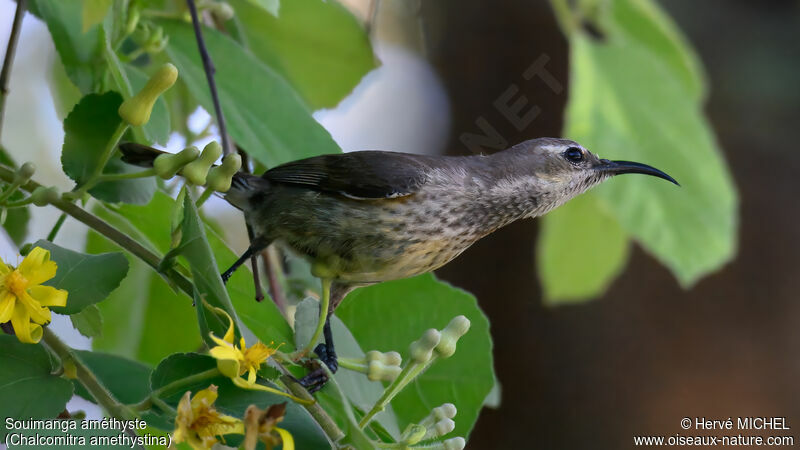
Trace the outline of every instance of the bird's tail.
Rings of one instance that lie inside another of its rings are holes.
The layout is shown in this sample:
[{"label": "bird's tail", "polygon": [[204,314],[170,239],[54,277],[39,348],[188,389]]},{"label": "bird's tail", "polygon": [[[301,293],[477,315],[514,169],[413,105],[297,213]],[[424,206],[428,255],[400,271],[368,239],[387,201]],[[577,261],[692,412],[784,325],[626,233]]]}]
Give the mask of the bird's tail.
[{"label": "bird's tail", "polygon": [[120,143],[119,147],[122,153],[122,161],[134,165],[142,167],[152,167],[155,159],[160,155],[166,153],[166,152],[147,146],[130,142]]},{"label": "bird's tail", "polygon": [[[251,205],[251,200],[260,193],[268,192],[270,184],[267,180],[255,175],[250,174],[240,171],[233,175],[231,186],[229,190],[222,195],[224,199],[234,206],[242,210],[249,210]],[[122,155],[122,160],[129,164],[144,167],[152,167],[155,159],[160,155],[168,152],[166,152],[141,144],[126,142],[119,145]]]}]

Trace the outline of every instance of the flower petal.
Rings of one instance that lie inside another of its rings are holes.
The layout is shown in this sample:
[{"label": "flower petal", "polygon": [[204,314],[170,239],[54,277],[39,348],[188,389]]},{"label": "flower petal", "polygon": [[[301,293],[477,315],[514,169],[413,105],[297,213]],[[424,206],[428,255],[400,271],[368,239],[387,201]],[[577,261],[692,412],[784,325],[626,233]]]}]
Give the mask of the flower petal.
[{"label": "flower petal", "polygon": [[31,320],[36,323],[43,324],[49,323],[51,319],[51,314],[49,309],[40,305],[39,302],[34,299],[26,292],[22,295],[17,297],[18,301],[17,308],[15,309],[20,309],[24,306],[27,310]]},{"label": "flower petal", "polygon": [[18,268],[20,272],[28,281],[32,285],[37,285],[54,277],[57,269],[57,264],[50,260],[50,252],[40,247],[35,247],[24,259]]},{"label": "flower petal", "polygon": [[43,306],[65,306],[67,301],[68,293],[66,290],[53,288],[55,287],[38,285],[29,288],[28,292],[34,300],[38,301]]},{"label": "flower petal", "polygon": [[0,261],[0,277],[3,277],[8,274],[12,272],[13,270],[10,266],[6,264],[1,260]]},{"label": "flower petal", "polygon": [[15,308],[11,321],[13,327],[19,341],[25,343],[29,343],[33,344],[38,343],[42,336],[42,331],[41,326],[30,323],[30,317],[26,308]]},{"label": "flower petal", "polygon": [[16,305],[16,297],[11,293],[7,291],[3,291],[2,297],[0,297],[0,323],[8,322],[11,318],[13,314],[15,303]]},{"label": "flower petal", "polygon": [[278,427],[273,428],[280,434],[282,441],[282,446],[283,450],[294,450],[295,447],[293,437],[289,431]]}]

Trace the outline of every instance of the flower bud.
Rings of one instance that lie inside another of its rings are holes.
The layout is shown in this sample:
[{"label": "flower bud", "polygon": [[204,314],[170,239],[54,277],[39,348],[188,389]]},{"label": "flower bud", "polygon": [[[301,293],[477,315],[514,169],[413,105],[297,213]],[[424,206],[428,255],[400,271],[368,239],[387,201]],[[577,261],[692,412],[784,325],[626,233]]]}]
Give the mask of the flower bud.
[{"label": "flower bud", "polygon": [[64,377],[68,379],[77,379],[77,368],[73,360],[69,358],[65,358],[62,364],[63,372]]},{"label": "flower bud", "polygon": [[428,329],[419,340],[413,342],[410,347],[411,358],[414,362],[422,364],[430,360],[433,350],[437,345],[441,339],[441,335],[439,331],[435,329]]},{"label": "flower bud", "polygon": [[455,429],[455,423],[452,419],[444,418],[434,424],[431,428],[427,429],[427,433],[425,435],[423,439],[425,440],[432,439],[438,437],[443,436],[451,432]]},{"label": "flower bud", "polygon": [[449,324],[442,330],[441,336],[442,336],[441,340],[436,347],[436,351],[440,357],[445,358],[452,356],[456,350],[456,345],[458,341],[470,328],[470,321],[465,316],[461,315],[451,320]]},{"label": "flower bud", "polygon": [[463,450],[466,444],[464,437],[456,437],[446,440],[443,442],[445,450]]},{"label": "flower bud", "polygon": [[207,181],[207,186],[211,189],[218,192],[226,192],[230,189],[233,176],[238,172],[241,167],[242,162],[240,154],[231,153],[224,157],[220,166],[210,168],[210,170]]},{"label": "flower bud", "polygon": [[218,159],[222,152],[220,144],[215,141],[212,141],[206,145],[199,157],[193,161],[185,165],[181,173],[187,180],[190,184],[199,185],[204,185],[206,182],[206,178],[209,170],[213,163]]},{"label": "flower bud", "polygon": [[433,409],[431,414],[438,420],[446,418],[453,419],[457,414],[457,410],[454,404],[450,403],[446,403],[442,405]]},{"label": "flower bud", "polygon": [[30,197],[33,204],[37,206],[45,206],[54,202],[60,200],[61,194],[58,188],[54,186],[47,187],[39,186],[31,193]]},{"label": "flower bud", "polygon": [[393,381],[398,377],[401,372],[401,368],[396,365],[387,365],[378,360],[372,360],[368,364],[367,378],[371,381]]},{"label": "flower bud", "polygon": [[231,5],[226,2],[213,2],[209,7],[210,12],[220,21],[223,22],[230,20],[235,14],[234,10]]},{"label": "flower bud", "polygon": [[165,153],[158,156],[153,163],[153,167],[156,174],[163,179],[167,179],[171,178],[182,168],[187,164],[197,159],[200,154],[198,147],[190,146],[176,154]]},{"label": "flower bud", "polygon": [[131,98],[124,101],[119,108],[118,113],[129,124],[135,126],[140,126],[148,122],[154,103],[162,93],[171,87],[177,79],[178,73],[177,68],[170,63],[166,63],[159,68],[151,77],[143,89]]},{"label": "flower bud", "polygon": [[19,252],[21,256],[26,256],[29,254],[33,247],[33,243],[26,243],[20,248],[20,252]]},{"label": "flower bud", "polygon": [[13,183],[17,185],[21,185],[25,183],[32,177],[36,170],[36,165],[32,162],[26,162],[20,166],[15,173]]},{"label": "flower bud", "polygon": [[400,366],[402,363],[402,357],[398,352],[392,351],[384,353],[376,350],[372,350],[367,352],[364,359],[368,362],[375,361],[379,361],[388,366]]}]

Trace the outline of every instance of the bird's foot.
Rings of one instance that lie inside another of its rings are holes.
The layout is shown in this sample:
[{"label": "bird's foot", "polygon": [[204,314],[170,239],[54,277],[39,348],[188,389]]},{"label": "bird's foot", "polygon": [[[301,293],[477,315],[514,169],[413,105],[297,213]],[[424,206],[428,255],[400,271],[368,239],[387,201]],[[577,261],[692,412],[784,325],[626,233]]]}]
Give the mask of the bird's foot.
[{"label": "bird's foot", "polygon": [[298,381],[311,393],[319,391],[329,380],[327,373],[319,364],[320,362],[326,365],[332,374],[338,370],[338,358],[332,346],[329,348],[325,343],[321,343],[313,349],[319,361],[313,362],[312,370],[305,376]]}]

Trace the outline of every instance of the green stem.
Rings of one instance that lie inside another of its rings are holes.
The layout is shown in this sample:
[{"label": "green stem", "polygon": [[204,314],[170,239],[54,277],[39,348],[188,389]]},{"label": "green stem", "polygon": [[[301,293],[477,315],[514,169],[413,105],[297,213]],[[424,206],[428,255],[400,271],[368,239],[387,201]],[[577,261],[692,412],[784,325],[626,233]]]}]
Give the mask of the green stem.
[{"label": "green stem", "polygon": [[176,409],[174,408],[159,397],[151,397],[152,404],[160,408],[161,410],[165,412],[176,413]]},{"label": "green stem", "polygon": [[155,175],[155,171],[153,168],[137,172],[121,173],[103,174],[98,177],[98,182],[115,181],[142,178],[150,177]]},{"label": "green stem", "polygon": [[51,242],[55,239],[56,236],[66,219],[67,214],[62,212],[47,237],[47,240]]},{"label": "green stem", "polygon": [[4,59],[2,69],[0,69],[0,132],[2,132],[2,128],[6,99],[8,95],[8,84],[18,41],[22,26],[22,23],[26,8],[26,0],[18,0]]},{"label": "green stem", "polygon": [[319,339],[322,334],[327,317],[330,301],[330,290],[332,282],[332,279],[328,278],[322,278],[322,297],[320,307],[319,319],[317,327],[311,339],[304,348],[293,355],[296,360],[308,354]]},{"label": "green stem", "polygon": [[14,179],[11,183],[0,195],[0,204],[4,203],[19,187],[22,183],[22,179]]},{"label": "green stem", "polygon": [[133,96],[133,90],[116,53],[111,47],[108,42],[104,47],[103,52],[103,56],[106,61],[109,72],[114,81],[118,87],[125,101]]},{"label": "green stem", "polygon": [[[323,408],[315,400],[313,403],[305,404],[301,404],[320,426],[331,441],[335,443],[341,440],[345,437],[345,433],[341,430]],[[289,375],[283,375],[280,380],[292,394],[301,399],[314,401],[314,399],[303,386],[298,383],[294,378]],[[285,373],[286,369],[280,366]]]},{"label": "green stem", "polygon": [[75,355],[74,351],[56,336],[48,327],[44,327],[43,332],[43,340],[48,347],[57,355],[63,364],[70,360],[75,366],[77,370],[77,378],[99,404],[112,416],[121,420],[129,420],[138,416],[131,408],[118,402],[102,383],[101,383],[90,369]]},{"label": "green stem", "polygon": [[9,202],[2,205],[3,207],[8,208],[12,208],[26,206],[32,203],[32,199],[29,197],[13,202]]},{"label": "green stem", "polygon": [[102,155],[101,155],[99,163],[86,181],[86,182],[74,191],[73,195],[80,197],[99,182],[102,172],[113,154],[120,140],[129,127],[126,121],[121,121],[114,133],[107,143]]},{"label": "green stem", "polygon": [[[364,432],[361,428],[358,427],[358,423],[352,410],[351,405],[335,378],[334,375],[324,363],[322,366],[328,377],[328,382],[334,389],[337,393],[339,397],[351,426],[351,433],[358,434],[355,438],[360,441],[369,443],[373,445],[375,444]],[[354,436],[350,436],[350,439],[353,440]]]},{"label": "green stem", "polygon": [[384,410],[385,408],[399,392],[403,390],[406,386],[420,374],[426,370],[438,357],[434,354],[426,363],[419,363],[412,360],[403,369],[398,377],[386,388],[381,396],[375,404],[359,423],[359,428],[364,428],[373,419],[375,415]]},{"label": "green stem", "polygon": [[176,380],[161,387],[151,392],[149,396],[139,403],[130,407],[136,410],[145,410],[154,404],[164,409],[160,403],[163,403],[162,396],[171,394],[195,383],[221,375],[217,368],[213,368],[202,372],[197,373],[187,377]]},{"label": "green stem", "polygon": [[337,360],[339,367],[344,368],[349,370],[363,373],[367,373],[368,367],[363,363],[363,359],[359,360],[348,358],[338,358]]},{"label": "green stem", "polygon": [[195,204],[197,208],[198,208],[203,205],[208,198],[213,194],[214,190],[210,188],[206,188],[197,200]]}]

